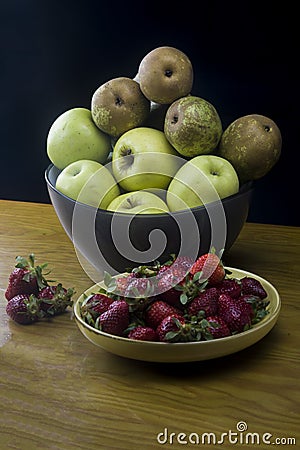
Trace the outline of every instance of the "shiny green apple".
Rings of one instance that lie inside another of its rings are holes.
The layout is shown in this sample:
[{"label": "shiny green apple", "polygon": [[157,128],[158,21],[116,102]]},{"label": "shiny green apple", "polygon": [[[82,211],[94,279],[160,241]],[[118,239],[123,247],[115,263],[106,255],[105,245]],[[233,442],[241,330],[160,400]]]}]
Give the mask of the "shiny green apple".
[{"label": "shiny green apple", "polygon": [[108,205],[107,209],[110,210],[124,213],[137,214],[154,214],[168,212],[169,210],[165,202],[158,196],[152,193],[147,191],[140,190],[127,193],[124,193],[117,197]]},{"label": "shiny green apple", "polygon": [[47,138],[47,154],[52,163],[59,169],[63,169],[72,162],[85,159],[88,160],[93,160],[103,164],[106,160],[111,149],[110,137],[99,129],[95,124],[92,118],[91,111],[85,108],[73,108],[60,115],[53,123],[50,128]]},{"label": "shiny green apple", "polygon": [[166,189],[174,175],[182,163],[182,159],[167,140],[163,132],[154,128],[144,127],[139,127],[128,131],[121,136],[115,144],[112,156],[112,167],[114,176],[121,187],[126,191],[133,191],[152,188],[162,189]]},{"label": "shiny green apple", "polygon": [[201,155],[193,158],[185,163],[178,171],[168,187],[167,194],[167,204],[171,212],[182,210],[199,206],[216,201],[237,193],[239,189],[239,182],[237,174],[230,162],[223,158],[213,155]]},{"label": "shiny green apple", "polygon": [[59,191],[69,197],[82,203],[103,209],[106,209],[113,199],[117,197],[120,193],[119,188],[114,178],[108,169],[98,162],[90,160],[79,160],[70,164],[61,171],[57,178],[55,187]]}]

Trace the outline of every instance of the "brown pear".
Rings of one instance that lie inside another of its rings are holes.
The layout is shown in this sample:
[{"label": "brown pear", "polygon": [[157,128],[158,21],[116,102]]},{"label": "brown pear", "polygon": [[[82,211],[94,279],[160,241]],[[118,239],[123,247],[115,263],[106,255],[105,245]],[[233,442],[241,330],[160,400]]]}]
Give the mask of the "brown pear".
[{"label": "brown pear", "polygon": [[150,51],[141,61],[138,71],[138,77],[141,89],[145,96],[150,100],[156,103],[165,104],[170,104],[175,100],[190,93],[193,85],[193,69],[192,64],[187,55],[177,48],[166,46],[162,46]]},{"label": "brown pear", "polygon": [[119,77],[110,80],[99,87],[93,94],[91,104],[91,111],[93,120],[99,129],[113,137],[118,137],[133,128],[141,126],[147,118],[150,112],[150,102],[143,94],[137,81],[126,77]]},{"label": "brown pear", "polygon": [[258,114],[250,114],[237,119],[228,126],[223,133],[219,145],[218,154],[229,161],[234,167],[239,177],[241,183],[252,180],[256,180],[266,175],[273,167],[277,162],[281,154],[282,138],[280,130],[275,122],[269,118]]}]

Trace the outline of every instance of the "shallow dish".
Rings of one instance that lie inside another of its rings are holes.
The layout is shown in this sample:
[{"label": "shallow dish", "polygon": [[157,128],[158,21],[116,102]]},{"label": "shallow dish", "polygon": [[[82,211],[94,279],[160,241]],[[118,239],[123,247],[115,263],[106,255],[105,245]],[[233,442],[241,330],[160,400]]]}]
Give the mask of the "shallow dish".
[{"label": "shallow dish", "polygon": [[[281,306],[280,296],[274,286],[266,280],[252,273],[234,268],[227,267],[232,273],[231,277],[241,278],[247,276],[253,277],[260,281],[267,293],[270,303],[268,307],[269,313],[262,321],[255,325],[251,329],[239,334],[232,336],[209,341],[185,343],[168,343],[139,341],[112,335],[98,330],[89,325],[81,318],[80,309],[84,294],[79,297],[74,306],[74,313],[76,322],[80,330],[86,338],[94,344],[110,352],[123,357],[139,360],[155,362],[185,362],[206,360],[220,357],[234,353],[244,349],[254,344],[263,338],[273,327],[277,321]],[[89,295],[98,291],[99,287],[104,287],[103,283],[98,283],[87,290],[85,294]]]}]

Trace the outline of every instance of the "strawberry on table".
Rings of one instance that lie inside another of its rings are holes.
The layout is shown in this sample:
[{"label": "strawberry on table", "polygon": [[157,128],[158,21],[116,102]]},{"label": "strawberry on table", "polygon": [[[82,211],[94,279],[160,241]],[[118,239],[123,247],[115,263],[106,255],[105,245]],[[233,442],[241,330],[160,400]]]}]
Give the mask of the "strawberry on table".
[{"label": "strawberry on table", "polygon": [[14,270],[10,274],[7,288],[5,292],[5,296],[8,301],[18,294],[38,294],[39,290],[48,284],[46,280],[43,275],[43,270],[48,266],[46,264],[35,266],[35,258],[34,254],[30,254],[28,259],[20,256],[16,257],[16,262]]},{"label": "strawberry on table", "polygon": [[51,316],[63,313],[69,305],[71,307],[73,304],[72,297],[75,291],[71,288],[67,289],[63,287],[61,283],[55,285],[47,286],[41,289],[38,294],[38,299],[41,300],[40,307],[46,314],[46,315]]},{"label": "strawberry on table", "polygon": [[32,294],[18,294],[8,301],[6,308],[6,312],[11,319],[16,322],[20,324],[31,324],[35,322],[44,317],[45,313],[40,309],[40,304],[37,298]]}]

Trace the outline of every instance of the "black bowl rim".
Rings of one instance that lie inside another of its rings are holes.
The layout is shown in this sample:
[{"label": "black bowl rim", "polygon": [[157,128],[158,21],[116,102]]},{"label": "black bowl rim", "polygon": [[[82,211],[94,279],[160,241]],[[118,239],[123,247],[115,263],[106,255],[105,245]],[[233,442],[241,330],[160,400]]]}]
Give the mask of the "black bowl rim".
[{"label": "black bowl rim", "polygon": [[[124,216],[131,216],[142,220],[143,219],[152,217],[153,218],[161,217],[176,216],[184,214],[188,211],[195,213],[208,210],[206,209],[208,208],[204,205],[199,206],[188,209],[171,212],[162,213],[156,214],[138,214],[132,215],[127,213],[117,212],[99,208],[96,208],[92,206],[78,201],[64,194],[57,189],[51,182],[49,177],[49,173],[52,168],[56,166],[51,162],[45,170],[45,178],[47,185],[51,187],[58,195],[64,197],[68,201],[75,204],[79,204],[85,207],[94,211],[95,209],[99,212],[111,216],[117,215]],[[252,180],[241,185],[239,190],[237,193],[221,199],[221,203],[225,204],[231,201],[233,198],[241,196],[252,191],[254,187]],[[210,203],[210,208],[220,203],[218,201]]]}]

